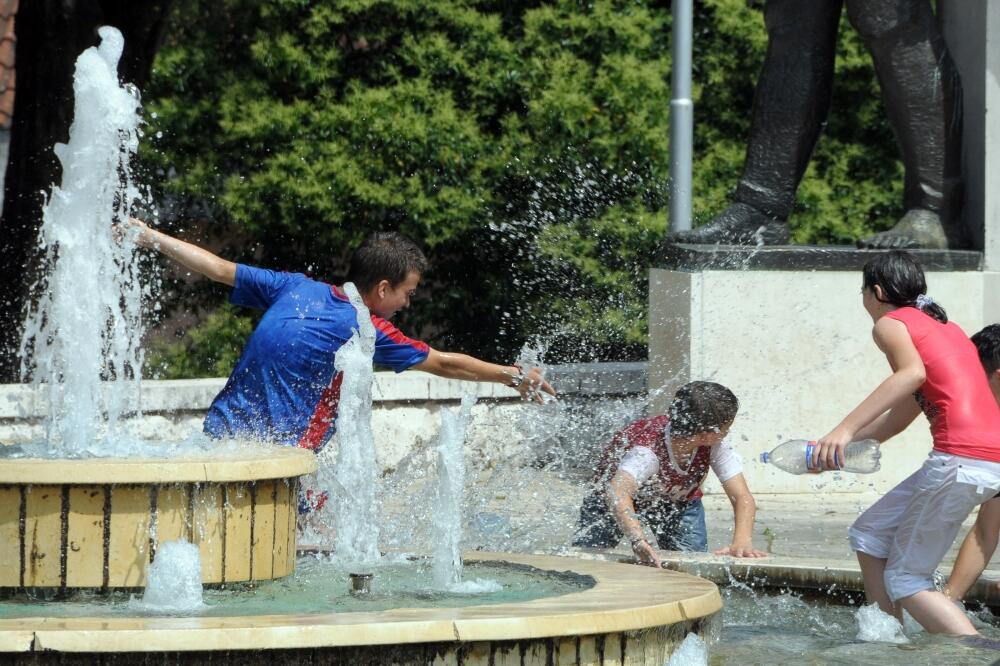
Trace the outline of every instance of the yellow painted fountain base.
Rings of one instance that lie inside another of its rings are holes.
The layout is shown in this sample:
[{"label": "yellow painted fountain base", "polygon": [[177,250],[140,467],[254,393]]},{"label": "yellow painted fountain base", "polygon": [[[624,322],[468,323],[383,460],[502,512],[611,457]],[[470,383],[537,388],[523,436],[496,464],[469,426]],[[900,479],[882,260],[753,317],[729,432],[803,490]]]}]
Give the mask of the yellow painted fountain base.
[{"label": "yellow painted fountain base", "polygon": [[271,579],[292,574],[295,565],[298,477],[316,470],[312,452],[288,447],[256,448],[219,458],[50,460],[46,459],[5,460],[0,463],[0,588],[132,588],[145,586],[147,568],[159,544],[184,538],[200,547],[203,582],[212,584]]}]

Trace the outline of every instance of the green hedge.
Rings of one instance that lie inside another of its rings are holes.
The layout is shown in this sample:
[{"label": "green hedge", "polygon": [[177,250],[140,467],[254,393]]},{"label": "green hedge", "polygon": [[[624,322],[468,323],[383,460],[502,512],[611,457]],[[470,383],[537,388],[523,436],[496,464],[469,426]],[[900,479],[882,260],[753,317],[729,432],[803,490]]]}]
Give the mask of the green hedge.
[{"label": "green hedge", "polygon": [[[222,236],[237,232],[250,239],[239,259],[340,280],[348,250],[372,229],[398,229],[423,243],[432,261],[421,303],[400,317],[403,328],[439,346],[508,361],[526,339],[543,339],[555,360],[640,359],[646,356],[646,274],[667,224],[670,3],[637,1],[467,2],[452,0],[182,0],[156,64],[147,106],[153,140],[142,158],[164,192],[208,202]],[[793,238],[799,243],[843,243],[891,224],[900,211],[901,171],[867,54],[846,22],[842,31],[834,109],[809,171],[792,222]],[[725,206],[741,171],[754,83],[766,46],[762,15],[743,0],[703,0],[697,3],[695,53],[696,141],[695,216],[701,223]],[[173,355],[164,377],[210,366]]]}]

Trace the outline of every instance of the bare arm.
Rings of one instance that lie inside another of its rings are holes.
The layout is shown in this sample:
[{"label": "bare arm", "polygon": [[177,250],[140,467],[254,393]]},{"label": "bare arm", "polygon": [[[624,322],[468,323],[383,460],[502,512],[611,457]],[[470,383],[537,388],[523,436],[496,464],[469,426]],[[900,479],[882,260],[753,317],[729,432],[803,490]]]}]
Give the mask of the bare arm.
[{"label": "bare arm", "polygon": [[872,439],[883,442],[905,430],[921,412],[919,405],[911,395],[904,398],[887,412],[882,415],[856,433],[855,438],[859,440]]},{"label": "bare arm", "polygon": [[818,440],[813,456],[813,465],[820,463],[828,469],[838,468],[837,460],[843,460],[844,449],[856,436],[858,432],[915,391],[923,384],[926,376],[923,363],[903,323],[883,316],[875,325],[873,333],[876,343],[886,355],[893,370],[892,374],[885,380],[827,435]]},{"label": "bare arm", "polygon": [[944,594],[954,601],[960,601],[980,576],[988,565],[996,549],[1000,527],[1000,501],[994,499],[981,504],[975,523],[963,542],[953,568],[944,589]]},{"label": "bare arm", "polygon": [[731,555],[737,557],[766,557],[767,553],[752,548],[752,533],[756,511],[756,504],[742,473],[723,482],[722,486],[733,507],[734,513],[734,530],[732,544],[715,552],[720,555]]},{"label": "bare arm", "polygon": [[[438,351],[432,348],[424,361],[412,367],[416,369],[446,378],[470,381],[493,382],[511,386],[514,379],[521,371],[515,366],[504,366],[487,362],[465,354]],[[532,368],[526,375],[524,380],[516,388],[523,398],[537,397],[538,390],[554,395],[556,391],[542,378],[538,368]]]},{"label": "bare arm", "polygon": [[190,270],[205,276],[215,281],[231,286],[235,285],[236,263],[221,258],[206,250],[190,243],[175,238],[156,230],[149,228],[144,222],[134,219],[129,222],[135,233],[136,243],[142,247],[155,250]]},{"label": "bare arm", "polygon": [[638,484],[636,480],[631,474],[618,470],[608,484],[608,494],[609,508],[615,521],[622,530],[632,546],[633,551],[641,563],[661,568],[662,563],[654,548],[645,540],[643,527],[636,514],[633,497],[638,490]]}]

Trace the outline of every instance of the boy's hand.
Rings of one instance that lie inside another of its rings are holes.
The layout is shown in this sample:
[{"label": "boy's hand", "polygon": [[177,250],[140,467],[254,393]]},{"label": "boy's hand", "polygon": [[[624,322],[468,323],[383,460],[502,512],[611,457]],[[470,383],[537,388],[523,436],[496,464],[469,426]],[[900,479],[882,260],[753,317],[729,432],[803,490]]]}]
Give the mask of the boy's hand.
[{"label": "boy's hand", "polygon": [[131,217],[127,224],[126,233],[132,236],[137,244],[142,247],[147,248],[153,244],[152,233],[147,224],[143,221],[137,218]]},{"label": "boy's hand", "polygon": [[114,225],[112,232],[116,241],[120,242],[126,236],[133,240],[139,247],[148,248],[152,245],[152,233],[146,223],[139,219],[130,217],[128,221],[124,224],[118,224]]},{"label": "boy's hand", "polygon": [[552,387],[542,376],[540,368],[534,367],[529,370],[525,375],[523,381],[516,387],[523,400],[532,400],[543,405],[546,401],[541,392],[543,392],[555,397],[556,393]]},{"label": "boy's hand", "polygon": [[827,470],[842,469],[844,464],[846,447],[853,439],[854,433],[840,426],[839,426],[821,439],[817,440],[810,463],[814,467],[821,467]]},{"label": "boy's hand", "polygon": [[756,558],[767,557],[768,553],[753,548],[751,543],[741,544],[732,543],[728,546],[715,551],[715,555],[726,555],[743,558]]},{"label": "boy's hand", "polygon": [[643,539],[633,543],[633,551],[637,558],[639,564],[658,568],[662,568],[662,562],[655,550],[647,540]]}]

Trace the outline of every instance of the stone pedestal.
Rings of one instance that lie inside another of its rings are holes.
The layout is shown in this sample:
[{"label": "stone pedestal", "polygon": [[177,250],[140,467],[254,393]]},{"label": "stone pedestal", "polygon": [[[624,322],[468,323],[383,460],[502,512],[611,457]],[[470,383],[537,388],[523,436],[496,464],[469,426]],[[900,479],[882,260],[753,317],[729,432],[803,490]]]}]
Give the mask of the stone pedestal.
[{"label": "stone pedestal", "polygon": [[938,3],[945,37],[962,79],[964,108],[963,123],[963,169],[966,185],[965,217],[978,249],[984,250],[984,263],[987,270],[1000,271],[1000,160],[1000,116],[996,113],[1000,105],[1000,4],[992,0],[942,0]]},{"label": "stone pedestal", "polygon": [[[817,438],[830,430],[889,374],[888,364],[871,339],[872,322],[861,304],[861,266],[875,253],[844,248],[769,248],[753,251],[700,246],[680,246],[663,266],[650,272],[649,389],[661,390],[650,409],[657,414],[666,409],[674,389],[692,379],[714,380],[731,388],[742,403],[731,437],[744,461],[744,470],[752,492],[885,491],[917,468],[931,447],[928,425],[922,417],[884,447],[881,472],[871,475],[789,475],[758,462],[758,454],[790,438]],[[921,252],[931,294],[969,335],[988,322],[1000,321],[1000,273],[979,271],[980,254],[972,252]],[[707,490],[718,491],[718,484],[711,475]]]}]

